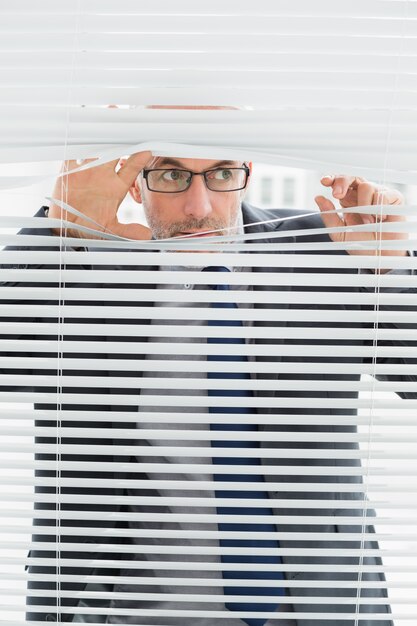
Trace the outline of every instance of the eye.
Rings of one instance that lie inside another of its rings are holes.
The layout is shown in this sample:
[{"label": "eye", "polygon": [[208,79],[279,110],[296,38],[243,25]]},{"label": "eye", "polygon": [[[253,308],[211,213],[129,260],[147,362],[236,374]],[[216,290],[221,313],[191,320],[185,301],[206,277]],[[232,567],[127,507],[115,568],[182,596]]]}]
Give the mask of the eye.
[{"label": "eye", "polygon": [[216,180],[220,180],[224,181],[229,180],[233,177],[233,171],[230,169],[216,169],[211,172],[210,177]]},{"label": "eye", "polygon": [[173,169],[171,170],[164,170],[162,174],[161,173],[161,177],[165,182],[180,181],[187,180],[188,176],[188,172],[187,172],[180,170]]}]

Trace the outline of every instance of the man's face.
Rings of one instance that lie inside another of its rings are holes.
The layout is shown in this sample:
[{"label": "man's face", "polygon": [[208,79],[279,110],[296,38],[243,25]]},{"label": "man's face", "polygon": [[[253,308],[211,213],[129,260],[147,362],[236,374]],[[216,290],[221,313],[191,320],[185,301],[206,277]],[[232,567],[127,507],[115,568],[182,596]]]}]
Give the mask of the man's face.
[{"label": "man's face", "polygon": [[[214,230],[218,231],[214,235],[233,235],[236,231],[244,190],[224,192],[212,191],[208,189],[202,176],[194,176],[188,190],[176,193],[162,193],[151,191],[147,188],[146,181],[141,178],[135,199],[143,204],[146,217],[154,238],[161,239],[188,235],[203,237],[201,233]],[[236,161],[220,161],[196,159],[158,157],[146,169],[183,169],[195,172],[202,172],[218,168],[242,167],[242,162]]]}]

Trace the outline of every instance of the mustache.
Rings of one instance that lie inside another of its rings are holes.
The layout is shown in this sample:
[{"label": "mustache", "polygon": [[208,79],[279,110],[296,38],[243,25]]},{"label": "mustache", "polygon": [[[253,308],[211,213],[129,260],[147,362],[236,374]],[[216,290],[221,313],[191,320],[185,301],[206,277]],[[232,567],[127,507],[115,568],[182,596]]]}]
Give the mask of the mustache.
[{"label": "mustache", "polygon": [[217,230],[221,230],[221,233],[215,233],[216,235],[223,234],[223,230],[225,229],[225,223],[221,220],[210,218],[205,218],[201,219],[191,218],[186,221],[176,222],[169,225],[168,232],[168,237],[172,237],[180,235],[185,232],[195,230],[208,231]]}]

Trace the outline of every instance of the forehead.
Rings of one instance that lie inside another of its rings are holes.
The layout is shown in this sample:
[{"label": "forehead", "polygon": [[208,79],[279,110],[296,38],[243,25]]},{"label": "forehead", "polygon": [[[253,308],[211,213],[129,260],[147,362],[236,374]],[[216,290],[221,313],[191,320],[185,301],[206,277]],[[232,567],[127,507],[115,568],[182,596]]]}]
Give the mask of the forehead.
[{"label": "forehead", "polygon": [[218,160],[196,159],[173,157],[156,157],[152,162],[150,167],[155,168],[164,167],[174,167],[192,170],[193,171],[203,171],[219,167],[241,167],[243,162],[230,160]]}]

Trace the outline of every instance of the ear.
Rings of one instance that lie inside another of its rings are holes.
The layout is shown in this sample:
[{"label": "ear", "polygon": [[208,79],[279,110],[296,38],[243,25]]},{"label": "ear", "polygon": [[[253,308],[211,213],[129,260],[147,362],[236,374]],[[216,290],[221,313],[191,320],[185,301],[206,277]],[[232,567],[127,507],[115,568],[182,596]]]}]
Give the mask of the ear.
[{"label": "ear", "polygon": [[253,163],[251,162],[247,162],[249,163],[244,163],[248,166],[249,170],[249,175],[246,187],[242,191],[242,200],[243,200],[246,194],[250,184],[251,180],[252,173],[253,169]]},{"label": "ear", "polygon": [[142,204],[142,195],[140,186],[138,182],[139,177],[135,179],[135,180],[131,187],[129,189],[129,193],[136,203]]}]

